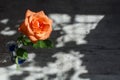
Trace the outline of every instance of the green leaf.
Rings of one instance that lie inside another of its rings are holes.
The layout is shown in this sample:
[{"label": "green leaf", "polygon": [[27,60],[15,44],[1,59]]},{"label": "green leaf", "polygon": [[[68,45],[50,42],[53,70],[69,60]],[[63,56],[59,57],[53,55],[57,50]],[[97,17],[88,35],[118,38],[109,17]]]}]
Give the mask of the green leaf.
[{"label": "green leaf", "polygon": [[32,45],[33,43],[27,38],[23,38],[22,43],[23,41],[23,45],[28,46],[28,45]]},{"label": "green leaf", "polygon": [[26,59],[28,58],[28,53],[26,51],[23,55],[23,58]]},{"label": "green leaf", "polygon": [[19,37],[18,36],[17,41],[18,41],[25,46],[32,45],[34,44],[30,41],[30,39],[24,35],[23,35]]},{"label": "green leaf", "polygon": [[38,41],[38,42],[33,44],[33,47],[36,48],[40,48],[40,41]]},{"label": "green leaf", "polygon": [[53,44],[52,41],[51,41],[47,39],[48,40],[38,41],[37,43],[33,44],[33,47],[36,48],[53,48]]},{"label": "green leaf", "polygon": [[17,39],[17,41],[21,42],[23,38],[23,36],[19,36]]},{"label": "green leaf", "polygon": [[28,57],[28,53],[25,49],[21,48],[18,48],[16,52],[17,56],[23,59],[27,59]]}]

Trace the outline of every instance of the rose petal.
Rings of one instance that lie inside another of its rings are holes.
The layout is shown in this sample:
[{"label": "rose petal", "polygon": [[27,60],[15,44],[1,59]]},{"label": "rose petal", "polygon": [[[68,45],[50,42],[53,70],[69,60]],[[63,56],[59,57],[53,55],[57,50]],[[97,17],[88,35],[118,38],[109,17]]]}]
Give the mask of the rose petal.
[{"label": "rose petal", "polygon": [[26,35],[28,34],[27,31],[27,27],[26,27],[24,22],[23,22],[18,29],[19,31]]},{"label": "rose petal", "polygon": [[28,33],[28,35],[34,35],[34,33],[28,24],[27,29],[26,33],[27,31]]},{"label": "rose petal", "polygon": [[34,36],[29,36],[30,40],[34,43],[38,41],[38,39]]},{"label": "rose petal", "polygon": [[29,26],[26,26],[24,22],[23,22],[18,29],[19,31],[26,35],[34,35],[33,31],[31,30]]},{"label": "rose petal", "polygon": [[32,11],[28,9],[26,12],[26,16],[24,17],[28,17],[36,13],[34,12],[32,12]]},{"label": "rose petal", "polygon": [[35,34],[35,37],[39,40],[47,40],[45,39],[49,38],[50,34],[50,32],[46,33],[48,32],[45,33],[45,32],[41,34]]},{"label": "rose petal", "polygon": [[35,13],[38,15],[45,15],[44,11],[40,11],[40,12]]},{"label": "rose petal", "polygon": [[26,11],[25,21],[25,25],[28,26],[29,22],[29,19],[28,18],[34,14],[36,13],[29,10]]},{"label": "rose petal", "polygon": [[38,19],[40,23],[47,24],[49,24],[51,27],[52,23],[52,20],[50,19],[46,16],[40,16],[40,18]]},{"label": "rose petal", "polygon": [[31,14],[31,16],[27,18],[29,23],[31,23],[32,19],[33,21],[33,16]]},{"label": "rose petal", "polygon": [[26,26],[28,26],[29,25],[28,18],[25,18],[25,22],[24,20]]},{"label": "rose petal", "polygon": [[40,40],[45,40],[41,38],[43,37],[45,33],[41,33],[43,34],[35,34],[35,37]]}]

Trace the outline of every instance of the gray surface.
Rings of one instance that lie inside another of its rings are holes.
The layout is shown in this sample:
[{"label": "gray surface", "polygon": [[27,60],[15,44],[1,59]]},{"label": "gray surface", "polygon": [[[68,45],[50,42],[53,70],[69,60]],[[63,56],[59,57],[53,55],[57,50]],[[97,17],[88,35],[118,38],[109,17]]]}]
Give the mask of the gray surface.
[{"label": "gray surface", "polygon": [[[60,22],[54,21],[55,25],[55,29],[52,34],[51,38],[54,42],[56,46],[54,49],[34,49],[30,48],[28,49],[30,54],[35,53],[36,57],[31,61],[24,64],[21,72],[24,72],[20,75],[19,72],[15,72],[15,69],[9,61],[6,63],[0,63],[1,68],[0,69],[1,70],[0,75],[1,73],[0,79],[5,80],[24,80],[28,79],[35,80],[120,80],[120,46],[120,9],[119,11],[120,5],[120,1],[116,0],[91,0],[93,1],[87,0],[41,0],[37,1],[33,0],[30,1],[26,0],[2,0],[1,2],[0,0],[0,56],[1,54],[0,59],[4,59],[4,57],[8,55],[8,51],[6,49],[5,45],[8,41],[15,40],[19,34],[17,32],[13,35],[7,36],[9,35],[3,35],[1,32],[3,31],[7,31],[5,32],[13,31],[11,32],[17,31],[18,26],[22,21],[24,18],[24,14],[26,10],[28,8],[34,11],[45,10],[45,11],[48,15],[53,14],[59,14],[61,16],[55,18],[61,19],[61,21]],[[98,17],[98,23],[91,22],[87,22],[87,20],[92,20],[89,18],[82,17],[83,19],[87,19],[83,22],[75,21],[76,17],[76,15],[82,15],[92,15]],[[65,18],[61,18],[62,14],[68,14],[71,19],[68,23],[62,22]],[[34,78],[34,76],[40,74],[39,76],[44,74],[44,78]],[[50,68],[49,62],[53,65],[57,65],[57,68],[51,67]],[[82,40],[87,42],[86,44],[78,43],[78,42]],[[64,44],[64,46],[62,46],[56,47],[59,43]],[[103,19],[99,19],[99,15],[104,15]],[[3,23],[5,19],[9,19],[7,23]],[[94,29],[92,29],[93,25],[91,24],[97,24]],[[8,29],[5,27],[10,27],[9,31],[4,29]],[[58,69],[58,72],[54,72],[54,69]],[[91,31],[88,35],[86,31]],[[76,24],[78,24],[78,28],[76,28]],[[73,33],[69,33],[69,31],[73,31]],[[60,29],[56,29],[57,26]],[[61,38],[63,40],[57,40]],[[68,38],[68,41],[66,41],[66,38]],[[53,72],[49,72],[50,69]],[[70,28],[73,27],[72,29]],[[77,57],[80,56],[82,57]],[[10,67],[12,66],[13,68]],[[38,68],[38,73],[37,71]],[[31,78],[26,78],[29,77]]]}]

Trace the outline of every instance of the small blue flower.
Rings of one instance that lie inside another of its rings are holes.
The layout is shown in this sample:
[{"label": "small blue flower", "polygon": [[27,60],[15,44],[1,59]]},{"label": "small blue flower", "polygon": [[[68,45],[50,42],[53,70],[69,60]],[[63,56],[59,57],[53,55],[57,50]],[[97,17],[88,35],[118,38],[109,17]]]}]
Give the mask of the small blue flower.
[{"label": "small blue flower", "polygon": [[22,64],[27,60],[23,59],[18,58],[18,64]]},{"label": "small blue flower", "polygon": [[[8,45],[6,45],[10,53],[11,59],[11,60],[14,64],[16,61],[15,61],[17,56],[16,53],[16,49],[18,49],[18,47],[15,41],[11,41],[6,44]],[[18,64],[23,64],[26,60],[27,59],[22,59],[18,58]]]},{"label": "small blue flower", "polygon": [[10,52],[15,51],[16,45],[12,44],[14,45],[9,46],[9,50]]},{"label": "small blue flower", "polygon": [[[26,60],[27,59],[22,59],[18,58],[18,64],[23,64]],[[14,64],[16,59],[16,58],[17,57],[13,56],[12,55],[11,60]]]},{"label": "small blue flower", "polygon": [[16,43],[17,42],[11,41],[7,43],[7,47],[10,52],[16,51],[14,50],[19,47],[17,45]]}]

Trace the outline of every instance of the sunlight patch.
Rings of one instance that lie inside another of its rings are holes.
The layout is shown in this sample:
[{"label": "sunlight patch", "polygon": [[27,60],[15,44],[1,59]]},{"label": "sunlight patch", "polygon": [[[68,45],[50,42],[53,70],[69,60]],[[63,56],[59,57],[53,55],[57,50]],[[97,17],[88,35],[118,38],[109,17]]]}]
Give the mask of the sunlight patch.
[{"label": "sunlight patch", "polygon": [[67,14],[51,14],[48,16],[52,19],[54,20],[52,21],[56,21],[54,22],[58,24],[59,22],[59,24],[62,23],[69,23],[71,19],[71,17]]},{"label": "sunlight patch", "polygon": [[10,30],[10,27],[6,27],[4,30],[0,31],[0,34],[6,36],[12,36],[16,34],[18,32],[14,30]]},{"label": "sunlight patch", "polygon": [[[62,24],[62,27],[61,32],[65,34],[63,36],[61,33],[61,36],[57,38],[57,42],[56,47],[61,47],[65,46],[65,44],[70,42],[74,42],[77,44],[75,45],[87,44],[87,40],[86,42],[85,37],[89,34],[91,30],[95,29],[97,25],[100,21],[103,17],[104,19],[104,16],[102,15],[75,15],[74,21],[76,21],[72,24],[65,24],[67,23]],[[57,18],[59,18],[58,16]]]},{"label": "sunlight patch", "polygon": [[0,20],[1,23],[6,24],[8,23],[9,19],[4,19]]}]

